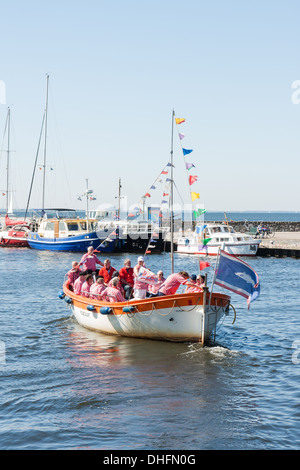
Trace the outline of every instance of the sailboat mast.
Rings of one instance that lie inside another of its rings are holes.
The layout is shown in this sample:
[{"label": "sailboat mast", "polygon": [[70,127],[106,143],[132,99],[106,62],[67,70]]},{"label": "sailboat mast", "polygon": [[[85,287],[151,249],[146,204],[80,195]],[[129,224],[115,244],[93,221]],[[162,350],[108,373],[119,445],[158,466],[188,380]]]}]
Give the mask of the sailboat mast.
[{"label": "sailboat mast", "polygon": [[44,143],[44,153],[43,172],[43,184],[42,203],[42,210],[44,210],[45,204],[45,185],[46,165],[46,161],[47,133],[47,128],[48,108],[48,98],[49,80],[49,76],[47,73],[46,77],[47,81],[46,88],[46,95],[45,114],[45,124]]},{"label": "sailboat mast", "polygon": [[121,192],[121,178],[119,178],[119,190],[118,205],[118,220],[120,220],[120,208]]},{"label": "sailboat mast", "polygon": [[10,196],[9,187],[9,175],[10,155],[10,108],[8,108],[7,121],[7,172],[6,191],[6,214],[8,214],[9,206],[9,200]]},{"label": "sailboat mast", "polygon": [[88,233],[89,231],[89,217],[88,200],[89,196],[88,183],[88,179],[86,179],[86,229]]},{"label": "sailboat mast", "polygon": [[171,272],[173,275],[174,271],[174,240],[173,242],[174,236],[174,224],[173,203],[173,183],[174,185],[173,176],[173,144],[174,124],[174,120],[175,112],[173,109],[172,116],[172,124],[171,145],[171,176],[170,197],[170,210],[171,238]]}]

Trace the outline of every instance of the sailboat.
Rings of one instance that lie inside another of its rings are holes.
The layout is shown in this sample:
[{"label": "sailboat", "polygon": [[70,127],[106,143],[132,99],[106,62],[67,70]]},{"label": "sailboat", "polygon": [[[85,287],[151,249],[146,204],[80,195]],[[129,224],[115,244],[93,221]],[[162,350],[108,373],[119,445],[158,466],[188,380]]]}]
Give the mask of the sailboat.
[{"label": "sailboat", "polygon": [[4,134],[8,133],[7,134],[7,155],[6,172],[7,176],[6,181],[6,189],[4,194],[6,194],[6,204],[5,227],[0,233],[0,247],[29,247],[27,238],[29,231],[29,224],[24,220],[19,220],[10,218],[13,213],[12,202],[12,191],[10,187],[10,125],[11,117],[10,108],[8,108]]},{"label": "sailboat", "polygon": [[[58,296],[64,300],[71,310],[79,324],[88,329],[109,334],[155,340],[163,340],[177,342],[199,342],[204,346],[209,340],[212,333],[223,316],[228,314],[230,305],[230,296],[225,294],[209,292],[207,285],[207,276],[203,292],[175,294],[117,302],[115,298],[110,298],[110,302],[102,300],[75,294],[67,280],[64,284],[63,289]],[[173,241],[174,227],[173,204],[173,139],[175,112],[172,111],[172,131],[170,160],[171,176],[170,180],[171,240],[171,273],[174,274],[174,250]]]},{"label": "sailboat", "polygon": [[[42,250],[58,251],[85,252],[90,245],[95,248],[99,245],[100,241],[94,226],[95,221],[89,219],[88,202],[93,190],[88,187],[88,180],[86,180],[86,190],[84,194],[87,201],[87,205],[86,218],[79,218],[76,211],[72,209],[58,208],[45,208],[45,198],[46,190],[45,186],[47,146],[46,147],[47,139],[48,103],[49,76],[47,73],[46,96],[45,108],[42,125],[42,131],[44,129],[44,149],[43,174],[42,207],[37,213],[37,229],[29,231],[28,238],[28,243],[31,248]],[[37,161],[36,157],[34,172],[35,170]]]}]

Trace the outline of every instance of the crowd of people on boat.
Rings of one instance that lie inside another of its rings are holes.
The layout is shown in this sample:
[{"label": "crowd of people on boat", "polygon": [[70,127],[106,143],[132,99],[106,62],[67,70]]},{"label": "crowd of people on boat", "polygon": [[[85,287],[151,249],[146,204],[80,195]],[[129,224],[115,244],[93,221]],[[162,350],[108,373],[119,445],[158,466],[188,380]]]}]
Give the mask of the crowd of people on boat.
[{"label": "crowd of people on boat", "polygon": [[[176,293],[180,285],[185,285],[185,293],[192,293],[203,292],[205,281],[204,275],[190,275],[185,271],[172,274],[166,278],[161,270],[154,275],[146,268],[144,258],[139,255],[136,266],[132,267],[130,258],[125,259],[124,265],[119,271],[111,265],[111,260],[107,258],[102,262],[95,253],[93,247],[89,247],[87,253],[81,257],[80,262],[72,261],[72,267],[67,274],[67,281],[69,289],[77,295],[103,301],[112,302],[124,302],[132,299],[139,300],[149,297],[172,295]],[[146,271],[153,275],[149,277],[140,275]],[[101,268],[97,268],[99,264]]]}]

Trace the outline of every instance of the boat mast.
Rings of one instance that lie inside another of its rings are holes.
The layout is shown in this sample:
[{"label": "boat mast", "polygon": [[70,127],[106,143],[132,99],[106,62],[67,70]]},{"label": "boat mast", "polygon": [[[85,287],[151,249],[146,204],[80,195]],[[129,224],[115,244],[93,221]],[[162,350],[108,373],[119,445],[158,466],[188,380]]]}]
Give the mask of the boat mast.
[{"label": "boat mast", "polygon": [[172,116],[172,124],[171,145],[171,171],[170,202],[170,209],[171,239],[171,272],[173,275],[174,271],[174,244],[173,240],[174,234],[174,224],[173,203],[173,182],[174,184],[173,177],[173,144],[174,124],[174,120],[175,112],[173,109]]},{"label": "boat mast", "polygon": [[122,189],[121,182],[121,178],[119,178],[119,189],[118,204],[118,220],[120,220],[120,208],[121,192],[121,187]]},{"label": "boat mast", "polygon": [[88,179],[86,179],[86,202],[87,200],[86,205],[86,229],[88,233],[89,231],[89,220],[88,203],[89,194],[88,185]]},{"label": "boat mast", "polygon": [[44,210],[45,202],[45,183],[46,163],[46,152],[47,132],[47,125],[48,105],[48,99],[49,79],[49,74],[47,74],[46,77],[47,80],[46,85],[46,95],[45,114],[45,124],[44,143],[44,153],[43,172],[43,184],[42,203],[42,211]]},{"label": "boat mast", "polygon": [[9,188],[9,174],[10,154],[10,108],[8,108],[7,119],[7,172],[6,191],[6,214],[8,214],[9,204],[9,199],[10,195]]}]

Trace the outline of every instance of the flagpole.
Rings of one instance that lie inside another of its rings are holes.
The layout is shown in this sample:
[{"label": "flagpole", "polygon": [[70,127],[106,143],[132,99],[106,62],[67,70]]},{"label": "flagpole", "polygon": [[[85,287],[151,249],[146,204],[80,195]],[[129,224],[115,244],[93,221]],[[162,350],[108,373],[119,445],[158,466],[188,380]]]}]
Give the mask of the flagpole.
[{"label": "flagpole", "polygon": [[174,122],[175,112],[173,109],[172,116],[172,124],[171,145],[171,156],[170,154],[171,159],[170,164],[171,162],[171,176],[170,207],[170,212],[171,232],[171,271],[172,275],[174,272],[174,241],[173,243],[174,231],[173,200],[173,142],[174,126]]},{"label": "flagpole", "polygon": [[210,292],[209,305],[210,306],[212,294],[215,281],[220,258],[220,253],[221,249],[224,249],[225,242],[224,244],[224,241],[221,248],[219,246],[218,251],[218,253],[215,267],[214,274],[213,278]]}]

